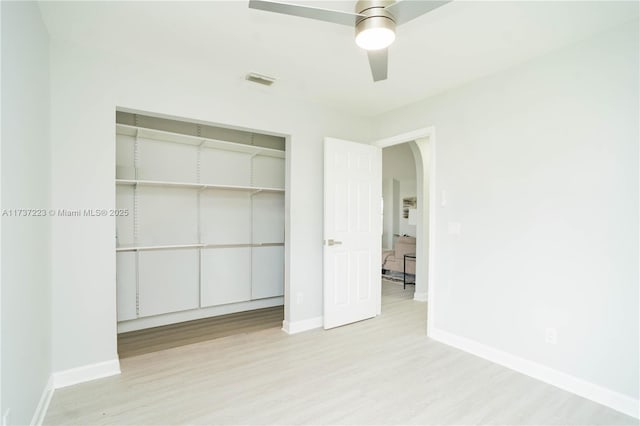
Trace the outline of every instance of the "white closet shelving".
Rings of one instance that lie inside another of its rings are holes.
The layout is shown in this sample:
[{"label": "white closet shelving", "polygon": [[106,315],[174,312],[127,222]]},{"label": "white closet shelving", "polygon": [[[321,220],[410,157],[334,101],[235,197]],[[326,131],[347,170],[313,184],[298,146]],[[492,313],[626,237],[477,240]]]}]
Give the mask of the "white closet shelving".
[{"label": "white closet shelving", "polygon": [[116,203],[118,209],[126,209],[130,215],[116,217],[117,286],[119,331],[127,331],[208,316],[283,304],[284,276],[284,151],[274,149],[127,125],[117,124],[116,129]]}]

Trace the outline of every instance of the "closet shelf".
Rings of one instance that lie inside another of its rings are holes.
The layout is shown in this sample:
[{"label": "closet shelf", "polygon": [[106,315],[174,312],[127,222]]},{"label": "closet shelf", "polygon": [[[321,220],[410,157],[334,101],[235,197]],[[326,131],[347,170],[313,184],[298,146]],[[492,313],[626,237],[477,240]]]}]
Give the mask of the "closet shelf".
[{"label": "closet shelf", "polygon": [[213,189],[243,191],[258,193],[259,192],[284,192],[284,188],[253,187],[249,186],[223,185],[196,183],[181,182],[161,181],[142,180],[120,179],[116,179],[116,185],[126,185],[133,186],[138,185],[149,186],[172,187],[191,189],[198,189],[202,190]]},{"label": "closet shelf", "polygon": [[174,249],[203,248],[236,248],[265,247],[284,246],[284,242],[276,242],[272,243],[257,243],[235,244],[198,243],[190,244],[173,244],[151,245],[123,245],[116,247],[116,252],[135,251],[165,250]]},{"label": "closet shelf", "polygon": [[272,243],[258,243],[236,244],[225,244],[207,243],[203,243],[202,248],[233,248],[256,247],[265,247],[284,246],[284,242],[276,242]]},{"label": "closet shelf", "polygon": [[246,153],[254,155],[260,155],[281,158],[285,158],[285,152],[280,150],[252,145],[243,144],[206,138],[198,136],[191,136],[153,129],[121,124],[116,124],[116,134],[118,134],[159,141],[184,144],[224,150],[229,151]]},{"label": "closet shelf", "polygon": [[123,245],[116,247],[116,252],[129,251],[139,251],[156,250],[175,249],[198,248],[203,247],[203,244],[169,244],[165,245],[146,245],[142,246],[132,245]]}]

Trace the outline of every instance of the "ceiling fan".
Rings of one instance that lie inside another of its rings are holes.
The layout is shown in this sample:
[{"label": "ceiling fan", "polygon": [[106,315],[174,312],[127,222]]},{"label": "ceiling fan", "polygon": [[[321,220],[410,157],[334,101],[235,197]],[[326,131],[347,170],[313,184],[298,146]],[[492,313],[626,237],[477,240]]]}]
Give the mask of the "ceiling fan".
[{"label": "ceiling fan", "polygon": [[452,0],[437,1],[433,0],[406,0],[397,2],[393,0],[363,0],[357,1],[354,13],[326,9],[265,0],[249,0],[250,8],[308,18],[354,27],[356,44],[367,51],[370,66],[374,82],[387,79],[388,48],[395,39],[395,27],[407,22],[441,6]]}]

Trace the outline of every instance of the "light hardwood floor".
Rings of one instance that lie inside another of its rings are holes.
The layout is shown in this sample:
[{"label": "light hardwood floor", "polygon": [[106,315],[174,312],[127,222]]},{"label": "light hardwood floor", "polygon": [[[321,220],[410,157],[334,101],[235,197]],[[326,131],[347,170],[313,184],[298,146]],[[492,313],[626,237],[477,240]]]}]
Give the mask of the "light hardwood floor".
[{"label": "light hardwood floor", "polygon": [[122,359],[122,375],[56,390],[44,424],[120,425],[129,424],[167,425],[172,424],[332,424],[355,425],[394,424],[508,424],[551,425],[580,424],[617,425],[638,424],[637,420],[484,360],[426,338],[426,303],[412,301],[413,288],[402,291],[402,285],[383,282],[383,312],[377,318],[328,331],[316,330],[290,336],[275,328],[232,336]]},{"label": "light hardwood floor", "polygon": [[120,359],[201,342],[229,336],[237,334],[250,333],[265,329],[281,327],[284,316],[284,306],[266,308],[220,316],[124,333],[118,335],[118,352]]}]

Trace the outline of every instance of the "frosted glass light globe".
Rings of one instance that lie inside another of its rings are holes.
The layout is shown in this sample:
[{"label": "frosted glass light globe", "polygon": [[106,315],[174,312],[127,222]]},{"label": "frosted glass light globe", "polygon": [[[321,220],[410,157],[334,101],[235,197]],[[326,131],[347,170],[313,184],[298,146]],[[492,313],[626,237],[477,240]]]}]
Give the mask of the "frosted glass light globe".
[{"label": "frosted glass light globe", "polygon": [[368,28],[359,32],[356,37],[356,44],[360,47],[366,50],[378,50],[383,49],[391,45],[395,39],[395,32],[389,28],[381,27],[376,28]]}]

